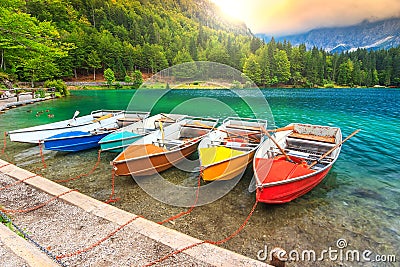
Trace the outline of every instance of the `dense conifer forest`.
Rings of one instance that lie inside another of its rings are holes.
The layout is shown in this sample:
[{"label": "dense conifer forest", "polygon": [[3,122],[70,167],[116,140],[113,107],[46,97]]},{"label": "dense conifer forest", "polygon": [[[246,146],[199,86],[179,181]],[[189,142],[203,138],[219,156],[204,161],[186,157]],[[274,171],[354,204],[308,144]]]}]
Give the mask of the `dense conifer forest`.
[{"label": "dense conifer forest", "polygon": [[277,42],[273,39],[266,43],[255,37],[243,23],[226,19],[215,5],[206,0],[61,0],[1,0],[0,5],[0,75],[17,81],[42,81],[58,78],[66,79],[86,75],[94,75],[110,68],[118,80],[124,80],[138,70],[145,73],[154,73],[173,65],[190,61],[211,61],[226,64],[242,71],[260,86],[270,87],[279,86],[309,87],[320,86],[328,87],[336,85],[349,86],[372,86],[377,85],[400,86],[400,47],[370,52],[364,49],[338,54],[332,54],[315,47],[308,51],[304,45],[295,47],[287,42]]}]

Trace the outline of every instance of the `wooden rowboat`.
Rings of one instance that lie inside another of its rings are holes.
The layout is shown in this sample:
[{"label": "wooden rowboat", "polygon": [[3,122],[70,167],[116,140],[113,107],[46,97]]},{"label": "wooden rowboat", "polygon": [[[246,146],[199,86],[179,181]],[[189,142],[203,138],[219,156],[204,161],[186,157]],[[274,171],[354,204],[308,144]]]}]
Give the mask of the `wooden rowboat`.
[{"label": "wooden rowboat", "polygon": [[293,200],[307,193],[322,181],[338,158],[342,141],[342,136],[340,128],[296,123],[288,126],[291,130],[277,132],[274,137],[266,140],[257,151],[253,163],[254,173],[257,187],[256,194],[257,201],[274,204],[285,203]]},{"label": "wooden rowboat", "polygon": [[127,147],[131,144],[144,136],[149,134],[160,128],[160,121],[165,127],[182,119],[187,115],[175,114],[158,114],[151,117],[119,129],[116,131],[106,136],[99,141],[100,146],[102,151],[116,152],[119,153],[123,151]]},{"label": "wooden rowboat", "polygon": [[210,118],[198,118],[188,117],[164,128],[161,121],[159,130],[143,137],[130,145],[111,162],[115,171],[115,175],[124,175],[145,176],[154,174],[170,168],[191,154],[196,151],[198,145],[202,138],[206,136],[218,123],[218,119]]},{"label": "wooden rowboat", "polygon": [[11,141],[15,142],[32,143],[37,144],[47,138],[59,134],[66,132],[77,131],[89,132],[99,128],[113,128],[117,127],[117,119],[125,117],[125,112],[120,110],[97,110],[91,112],[91,114],[81,117],[77,117],[79,113],[78,110],[75,114],[72,119],[52,123],[48,124],[25,128],[8,132]]},{"label": "wooden rowboat", "polygon": [[117,122],[118,128],[120,128],[125,127],[137,122],[140,122],[150,116],[150,112],[134,111],[125,111],[124,116],[125,117],[119,118],[118,117]]},{"label": "wooden rowboat", "polygon": [[200,161],[201,165],[200,170],[202,178],[206,181],[223,180],[228,180],[243,174],[248,164],[252,161],[253,157],[263,138],[263,134],[262,130],[267,127],[267,121],[256,119],[234,118],[226,118],[221,126],[201,141],[198,148]]}]

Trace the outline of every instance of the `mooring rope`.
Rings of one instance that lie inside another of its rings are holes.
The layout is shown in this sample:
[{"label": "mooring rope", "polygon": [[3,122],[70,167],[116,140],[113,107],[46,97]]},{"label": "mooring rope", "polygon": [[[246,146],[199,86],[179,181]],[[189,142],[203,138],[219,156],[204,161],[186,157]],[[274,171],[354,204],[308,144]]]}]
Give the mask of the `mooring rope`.
[{"label": "mooring rope", "polygon": [[72,253],[66,254],[64,254],[56,256],[56,259],[60,259],[73,256],[78,255],[82,253],[86,252],[96,247],[114,235],[122,229],[134,221],[139,218],[141,218],[141,216],[136,216],[117,228],[117,229],[112,232],[105,237],[93,244],[81,250],[78,250]]},{"label": "mooring rope", "polygon": [[250,219],[256,208],[258,203],[257,199],[250,212],[243,223],[242,224],[237,230],[227,237],[221,240],[217,241],[206,240],[196,243],[190,245],[180,249],[174,251],[168,254],[163,257],[149,263],[148,263],[142,267],[145,267],[152,266],[156,264],[164,261],[169,258],[182,252],[197,246],[208,243],[209,244],[216,245],[220,245],[230,240],[240,233],[244,228]]},{"label": "mooring rope", "polygon": [[1,151],[1,155],[4,155],[6,160],[7,160],[7,161],[12,163],[12,161],[10,157],[5,153],[7,146],[7,132],[4,132],[3,143],[3,147]]},{"label": "mooring rope", "polygon": [[108,204],[119,201],[121,199],[119,198],[114,198],[115,192],[115,173],[114,169],[112,169],[111,174],[111,193],[108,200],[104,201],[104,202]]},{"label": "mooring rope", "polygon": [[101,150],[99,150],[97,160],[95,164],[92,168],[88,173],[81,174],[77,176],[71,178],[56,180],[52,180],[55,182],[60,183],[64,183],[80,179],[80,178],[88,176],[92,174],[98,168],[101,158]]},{"label": "mooring rope", "polygon": [[64,195],[68,194],[75,191],[77,192],[79,190],[73,189],[68,191],[67,191],[55,196],[52,198],[36,206],[26,209],[15,209],[17,210],[11,209],[6,209],[0,208],[0,211],[7,213],[23,213],[33,211],[43,207],[49,203],[59,198]]},{"label": "mooring rope", "polygon": [[1,153],[2,154],[6,153],[5,152],[5,150],[7,146],[7,132],[4,132],[3,139],[3,147]]},{"label": "mooring rope", "polygon": [[11,184],[5,186],[1,188],[0,187],[0,191],[10,188],[21,183],[25,182],[26,180],[39,176],[35,174],[35,175],[30,176],[26,178],[19,180]]},{"label": "mooring rope", "polygon": [[198,176],[197,187],[196,191],[196,195],[195,200],[192,206],[186,211],[180,213],[157,223],[161,225],[167,222],[172,221],[181,217],[185,215],[189,214],[193,211],[196,206],[198,201],[200,188],[201,184],[201,172]]}]

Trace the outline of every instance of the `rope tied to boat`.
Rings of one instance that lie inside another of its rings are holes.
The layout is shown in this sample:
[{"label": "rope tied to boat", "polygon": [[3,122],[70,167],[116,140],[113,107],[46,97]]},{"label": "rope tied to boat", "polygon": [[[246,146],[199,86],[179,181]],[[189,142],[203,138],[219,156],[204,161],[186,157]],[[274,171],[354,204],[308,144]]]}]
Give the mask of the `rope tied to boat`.
[{"label": "rope tied to boat", "polygon": [[140,216],[136,216],[129,220],[125,223],[109,234],[105,237],[93,244],[88,247],[84,248],[85,249],[78,250],[74,252],[66,254],[63,254],[56,256],[56,259],[59,260],[63,258],[75,256],[88,251],[98,246],[102,243],[107,240],[113,236],[118,232],[128,225],[134,221],[139,218],[143,218]]},{"label": "rope tied to boat", "polygon": [[76,180],[80,179],[80,178],[88,176],[94,173],[94,171],[98,168],[101,158],[101,150],[99,150],[97,160],[95,164],[92,168],[88,173],[81,174],[77,176],[70,178],[66,179],[54,180],[52,181],[59,183],[65,183]]},{"label": "rope tied to boat", "polygon": [[7,132],[4,132],[4,134],[3,138],[4,136],[3,141],[3,146],[1,154],[5,154],[5,150],[7,146]]},{"label": "rope tied to boat", "polygon": [[169,222],[179,218],[185,215],[189,214],[193,211],[197,204],[199,198],[199,194],[201,183],[201,172],[198,176],[197,186],[195,200],[191,207],[186,211],[182,212],[179,213],[179,214],[172,216],[171,217],[157,223],[161,225],[167,222]]},{"label": "rope tied to boat", "polygon": [[114,198],[115,192],[115,172],[114,167],[111,172],[111,193],[108,200],[107,200],[104,202],[108,204],[116,202],[120,200],[120,198]]},{"label": "rope tied to boat", "polygon": [[11,162],[13,165],[13,163],[10,157],[5,153],[7,146],[7,136],[8,136],[7,132],[4,132],[3,139],[3,147],[1,151],[1,155],[4,155],[6,160],[9,162]]},{"label": "rope tied to boat", "polygon": [[43,145],[40,141],[38,145],[39,147],[39,151],[41,159],[43,166],[44,170],[45,169],[47,168],[47,164],[46,164],[43,152]]},{"label": "rope tied to boat", "polygon": [[189,249],[205,244],[220,245],[225,243],[233,238],[239,234],[244,228],[246,226],[252,215],[256,209],[258,202],[258,200],[256,200],[250,212],[244,221],[237,230],[227,237],[223,239],[217,241],[205,240],[190,245],[180,249],[174,251],[168,254],[163,257],[151,262],[146,264],[147,265],[143,265],[143,267],[148,267],[164,261],[171,257],[172,257]]},{"label": "rope tied to boat", "polygon": [[68,191],[67,191],[55,196],[48,200],[36,206],[30,208],[24,209],[6,209],[0,208],[0,211],[7,213],[23,213],[33,211],[43,207],[53,201],[65,195],[75,191],[77,192],[79,190],[73,189]]},{"label": "rope tied to boat", "polygon": [[26,178],[19,180],[11,184],[5,186],[1,188],[0,187],[0,191],[10,188],[21,183],[25,182],[26,180],[39,176],[35,174],[35,175],[30,176]]}]

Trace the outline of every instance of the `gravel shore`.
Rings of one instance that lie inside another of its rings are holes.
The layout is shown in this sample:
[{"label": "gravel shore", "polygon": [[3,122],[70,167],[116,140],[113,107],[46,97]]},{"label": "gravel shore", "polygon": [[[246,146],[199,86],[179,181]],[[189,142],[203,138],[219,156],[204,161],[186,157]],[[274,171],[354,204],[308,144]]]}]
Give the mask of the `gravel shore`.
[{"label": "gravel shore", "polygon": [[[117,229],[121,224],[100,215],[101,211],[97,214],[68,203],[62,199],[58,198],[41,208],[27,212],[8,212],[9,218],[33,240],[54,256],[69,254],[89,247]],[[199,242],[194,240],[190,241],[177,232],[171,236],[171,230],[153,223],[148,222],[142,219],[138,219],[133,223],[128,225],[111,237],[107,239],[99,245],[83,253],[60,259],[63,266],[143,266],[164,256],[182,247]],[[184,252],[173,256],[154,266],[229,266],[233,264],[237,266],[266,266],[265,264],[219,248],[214,246],[203,245],[194,249],[188,254]],[[5,186],[15,183],[16,179],[0,172],[0,208],[7,210],[19,210],[30,209],[55,197],[28,184],[20,183],[3,190]],[[7,248],[7,243],[0,235],[0,257],[2,261],[1,266],[32,266]],[[41,179],[44,187],[48,186],[43,178],[37,177],[32,179]],[[123,217],[122,213],[111,209],[111,214],[118,214]],[[17,172],[22,170],[11,165]],[[88,201],[88,197],[78,194],[82,197]],[[165,243],[165,238],[173,242]],[[135,217],[131,213],[130,218]],[[215,262],[215,265],[207,262]],[[143,228],[137,226],[141,224]]]},{"label": "gravel shore", "polygon": [[[58,199],[39,209],[26,213],[15,213],[10,215],[13,222],[21,228],[34,240],[47,249],[54,255],[69,253],[85,248],[101,239],[119,227],[119,225],[98,217],[79,208]],[[131,231],[126,227],[98,246],[82,254],[62,259],[63,263],[69,266],[141,266],[167,254],[171,252],[170,248],[136,232]],[[5,209],[26,209],[40,204],[53,197],[22,183],[1,192],[0,203]],[[156,266],[212,266],[193,259],[184,253],[180,254],[167,260]],[[0,257],[5,260],[5,266],[27,266],[25,262],[8,250],[0,240]],[[8,176],[0,173],[0,186],[3,187],[16,181]]]}]

